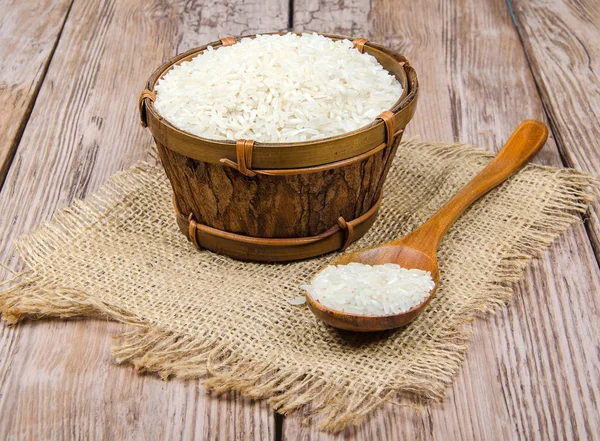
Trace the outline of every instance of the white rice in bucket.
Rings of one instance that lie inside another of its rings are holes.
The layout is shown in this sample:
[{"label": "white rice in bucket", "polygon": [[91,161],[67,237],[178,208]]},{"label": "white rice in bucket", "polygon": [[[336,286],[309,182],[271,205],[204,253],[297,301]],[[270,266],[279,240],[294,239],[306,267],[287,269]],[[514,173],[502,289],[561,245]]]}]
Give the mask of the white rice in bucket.
[{"label": "white rice in bucket", "polygon": [[374,56],[357,51],[349,40],[334,41],[318,34],[289,35],[259,35],[254,38],[244,38],[232,46],[220,47],[216,50],[209,46],[205,52],[172,68],[155,86],[156,94],[155,108],[170,123],[180,129],[195,135],[215,139],[250,139],[260,142],[297,142],[334,136],[358,129],[370,123],[382,112],[391,108],[404,91],[397,79],[380,65]]},{"label": "white rice in bucket", "polygon": [[[309,285],[302,286],[313,298],[328,308],[349,313],[372,316],[381,316],[405,312],[423,302],[429,295],[435,286],[430,273],[419,269],[405,269],[396,264],[372,265],[366,265],[358,263],[351,263],[347,265],[333,265],[325,268],[314,277]],[[289,302],[295,304],[303,303],[298,299]]]}]

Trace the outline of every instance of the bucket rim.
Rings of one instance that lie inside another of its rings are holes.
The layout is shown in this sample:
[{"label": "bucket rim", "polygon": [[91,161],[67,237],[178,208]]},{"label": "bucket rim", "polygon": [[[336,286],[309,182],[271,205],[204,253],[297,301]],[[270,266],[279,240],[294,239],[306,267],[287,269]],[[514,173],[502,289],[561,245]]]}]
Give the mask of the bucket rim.
[{"label": "bucket rim", "polygon": [[[365,153],[386,141],[385,124],[381,119],[375,119],[368,124],[355,130],[335,136],[299,142],[254,142],[253,163],[258,168],[269,169],[294,168],[316,166],[346,159]],[[157,142],[172,150],[191,158],[211,163],[219,163],[223,158],[236,161],[236,141],[208,138],[192,134],[177,128],[160,115],[154,106],[152,100],[142,98],[140,109],[143,123],[146,122]],[[403,93],[389,110],[394,114],[396,127],[403,129],[413,116],[419,91],[418,79],[414,69],[403,55],[387,47],[367,41],[364,45],[364,51],[374,56],[381,63],[382,58],[388,66],[395,66],[396,72],[392,72],[384,65],[403,85]],[[216,49],[224,45],[221,39],[189,50],[169,60],[156,69],[147,82],[144,93],[153,92],[157,82],[175,65],[199,55],[210,46]],[[294,33],[301,36],[302,32],[284,32],[263,33],[226,38],[238,41],[243,38],[253,38],[259,35],[266,35]],[[335,40],[347,39],[351,41],[364,39],[349,37],[343,35],[313,32]]]}]

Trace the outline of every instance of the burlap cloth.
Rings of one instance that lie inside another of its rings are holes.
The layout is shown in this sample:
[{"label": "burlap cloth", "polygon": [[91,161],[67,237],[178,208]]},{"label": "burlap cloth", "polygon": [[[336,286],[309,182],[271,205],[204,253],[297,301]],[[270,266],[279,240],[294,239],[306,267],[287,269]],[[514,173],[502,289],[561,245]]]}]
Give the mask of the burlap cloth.
[{"label": "burlap cloth", "polygon": [[[245,263],[205,251],[199,253],[178,230],[174,218],[169,185],[160,166],[143,163],[115,176],[97,193],[59,213],[36,232],[19,240],[17,248],[31,270],[0,292],[0,309],[6,322],[13,323],[25,316],[40,317],[102,316],[134,325],[113,350],[115,358],[166,377],[205,377],[207,387],[215,391],[239,390],[249,397],[266,398],[283,414],[304,407],[306,417],[315,416],[324,430],[338,430],[357,421],[386,400],[409,396],[418,401],[441,400],[463,361],[473,317],[504,305],[512,295],[511,283],[519,281],[528,262],[573,222],[579,222],[594,193],[595,180],[574,170],[530,166],[474,205],[452,228],[439,249],[441,280],[435,299],[420,317],[403,329],[372,335],[359,335],[335,330],[318,321],[305,306],[292,306],[286,301],[301,295],[299,286],[336,255],[290,264],[261,264]],[[489,161],[490,155],[468,146],[411,141],[403,142],[387,180],[380,216],[370,232],[350,249],[376,244],[405,234],[421,224]]]}]

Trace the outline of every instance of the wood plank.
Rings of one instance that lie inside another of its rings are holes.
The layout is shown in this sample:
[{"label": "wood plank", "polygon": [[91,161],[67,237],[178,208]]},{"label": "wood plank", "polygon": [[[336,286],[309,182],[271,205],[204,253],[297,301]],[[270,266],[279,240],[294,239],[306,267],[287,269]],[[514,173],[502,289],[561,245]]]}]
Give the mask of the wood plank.
[{"label": "wood plank", "polygon": [[29,116],[53,53],[65,20],[72,2],[71,0],[41,0],[36,2],[15,0],[0,0],[0,8],[3,12],[0,16],[0,101],[5,109],[11,109],[0,113],[0,186],[2,186],[19,140]]},{"label": "wood plank", "polygon": [[[526,271],[524,282],[517,285],[512,305],[491,318],[475,321],[473,338],[463,366],[443,404],[431,406],[423,412],[391,404],[356,427],[335,436],[319,433],[314,426],[302,427],[300,415],[293,415],[283,420],[283,440],[391,439],[456,440],[500,440],[591,439],[599,437],[600,417],[598,410],[599,383],[600,278],[590,242],[582,225],[577,225]],[[522,119],[545,119],[544,111],[506,4],[503,0],[484,2],[472,0],[429,2],[351,0],[343,2],[321,2],[314,0],[295,0],[294,18],[300,29],[315,29],[371,38],[395,48],[408,57],[417,70],[422,91],[416,115],[408,127],[407,136],[419,135],[426,139],[469,142],[491,150],[499,147]],[[552,137],[535,162],[561,167],[561,159]],[[329,22],[330,17],[340,18],[334,23]]]},{"label": "wood plank", "polygon": [[[15,329],[0,328],[2,364],[11,364],[2,368],[2,416],[0,420],[0,435],[2,440],[61,440],[74,439],[97,440],[146,440],[245,439],[266,440],[275,438],[269,405],[265,402],[250,403],[234,393],[221,398],[206,394],[197,381],[161,381],[150,375],[141,376],[128,367],[117,365],[110,356],[111,339],[98,337],[119,333],[124,329],[123,325],[97,320],[77,320],[73,321],[55,321],[50,325],[44,322],[26,323]],[[8,334],[19,332],[21,338],[17,339]],[[36,345],[46,345],[41,351]]]},{"label": "wood plank", "polygon": [[[600,172],[600,126],[597,121],[600,114],[600,30],[600,10],[595,0],[559,0],[551,2],[538,0],[512,0],[517,26],[548,116],[560,151],[567,164],[598,176]],[[596,202],[590,211],[589,231],[596,251],[596,255],[600,257],[600,204]]]},{"label": "wood plank", "polygon": [[[159,64],[190,46],[231,34],[250,33],[261,28],[278,30],[287,27],[288,1],[253,2],[151,1],[75,0],[56,51],[0,195],[1,261],[15,271],[22,270],[22,263],[14,256],[13,239],[22,233],[32,231],[58,208],[67,206],[75,197],[81,198],[98,188],[114,172],[128,167],[143,156],[152,142],[149,133],[140,127],[137,112],[137,98],[149,75]],[[207,395],[198,381],[173,381],[165,383],[151,375],[138,375],[131,366],[116,366],[110,357],[111,334],[125,329],[120,325],[91,320],[27,322],[10,329],[0,324],[0,439],[191,439],[273,439],[275,435],[273,411],[264,403],[243,401],[234,396],[217,399]],[[7,271],[1,271],[0,280],[8,277]]]}]

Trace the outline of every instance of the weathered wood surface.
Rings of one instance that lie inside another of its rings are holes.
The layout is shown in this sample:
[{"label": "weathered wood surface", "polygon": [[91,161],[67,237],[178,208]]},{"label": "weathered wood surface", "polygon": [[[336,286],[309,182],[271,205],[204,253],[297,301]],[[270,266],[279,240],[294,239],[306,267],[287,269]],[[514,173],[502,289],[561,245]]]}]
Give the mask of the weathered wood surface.
[{"label": "weathered wood surface", "polygon": [[[473,326],[474,334],[465,363],[443,405],[434,405],[422,412],[392,404],[355,428],[336,436],[319,433],[314,426],[301,427],[301,416],[293,415],[283,419],[283,440],[373,439],[476,440],[600,439],[598,400],[600,394],[599,345],[600,277],[590,242],[581,224],[564,236],[526,272],[525,282],[519,284],[511,306],[498,312],[497,316],[476,321]],[[418,72],[422,93],[415,117],[408,127],[406,136],[421,135],[424,139],[461,140],[489,149],[499,148],[522,119],[546,119],[525,55],[505,2],[501,0],[485,2],[472,0],[432,2],[360,0],[333,3],[308,0],[295,0],[295,22],[303,28],[364,36],[389,45],[409,58]],[[562,161],[552,137],[535,162],[560,166]]]},{"label": "weathered wood surface", "polygon": [[274,426],[272,412],[266,402],[249,402],[235,394],[219,397],[210,396],[196,381],[178,381],[164,382],[151,375],[138,375],[132,368],[118,365],[111,359],[110,348],[113,342],[107,336],[121,332],[123,328],[119,324],[94,320],[57,321],[26,323],[10,329],[5,326],[0,328],[0,381],[2,388],[0,399],[0,439],[7,441],[36,440],[117,440],[122,441],[157,440],[194,440],[199,439],[222,440],[269,440],[274,438]]},{"label": "weathered wood surface", "polygon": [[[124,2],[75,0],[0,197],[0,222],[1,240],[0,261],[15,270],[23,268],[13,256],[12,240],[21,233],[33,230],[57,209],[97,188],[109,175],[141,158],[150,138],[138,125],[135,104],[138,92],[155,66],[181,51],[221,36],[286,28],[288,20],[288,2],[276,1],[242,4],[191,2]],[[335,437],[320,433],[313,427],[301,427],[299,414],[284,419],[281,429],[282,439],[448,439],[599,439],[599,298],[600,279],[588,237],[581,225],[566,235],[527,272],[525,282],[519,285],[513,304],[495,317],[477,321],[466,361],[444,404],[420,412],[391,404],[357,427]],[[0,324],[0,439],[275,439],[275,418],[265,403],[248,403],[235,396],[218,400],[206,394],[196,381],[163,383],[151,375],[141,376],[111,361],[109,335],[124,329],[121,325],[94,320],[26,322],[12,329]],[[520,42],[504,1],[417,2],[380,0],[317,1],[294,0],[296,27],[373,38],[405,53],[417,68],[423,93],[408,136],[419,134],[426,139],[464,140],[491,149],[500,145],[523,118],[544,119],[544,112]],[[555,142],[551,139],[537,162],[561,165]],[[549,110],[556,136],[567,162],[573,143],[561,141],[561,129]],[[582,161],[595,145],[578,142]],[[529,11],[517,9],[518,23],[523,23]],[[568,19],[589,22],[585,15],[574,13]],[[598,124],[588,116],[582,127]],[[8,276],[6,271],[0,271],[0,280]],[[572,96],[574,109],[579,97]],[[535,73],[538,80],[547,72]]]},{"label": "weathered wood surface", "polygon": [[[288,2],[244,3],[185,1],[93,1],[75,0],[0,195],[1,262],[16,271],[23,268],[14,254],[13,239],[22,233],[32,231],[58,208],[67,206],[74,198],[81,198],[98,188],[110,175],[142,158],[152,138],[138,123],[137,98],[151,72],[163,62],[189,47],[231,34],[251,33],[261,29],[283,29],[288,24]],[[273,439],[275,432],[273,412],[265,402],[249,402],[232,397],[218,400],[207,395],[197,381],[164,383],[155,377],[137,375],[131,366],[115,366],[110,354],[111,334],[121,332],[124,327],[99,321],[82,320],[66,322],[56,321],[28,322],[11,329],[0,323],[0,440],[125,439]],[[0,269],[0,281],[10,276]]]},{"label": "weathered wood surface", "polygon": [[2,0],[0,4],[0,40],[0,100],[3,110],[0,114],[0,187],[4,180],[23,130],[28,118],[60,34],[71,4],[71,0],[42,0],[38,1]]},{"label": "weathered wood surface", "polygon": [[[597,0],[576,1],[572,0],[545,1],[539,0],[512,0],[518,29],[545,108],[556,137],[556,141],[565,161],[569,165],[600,176],[600,93],[600,10]],[[595,247],[596,255],[600,257],[600,204],[596,203],[590,211],[590,235]]]}]

